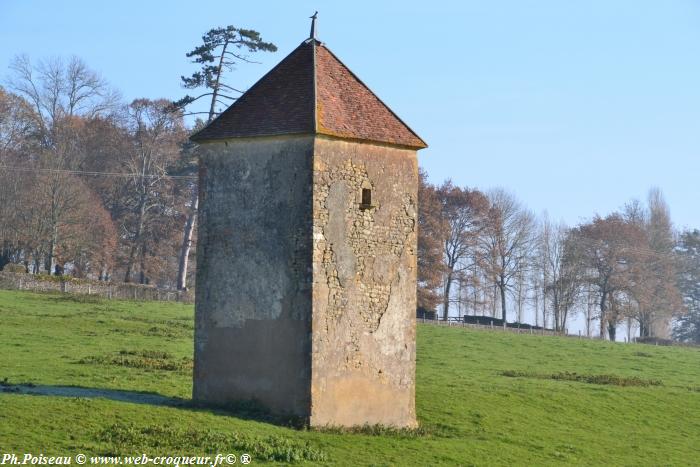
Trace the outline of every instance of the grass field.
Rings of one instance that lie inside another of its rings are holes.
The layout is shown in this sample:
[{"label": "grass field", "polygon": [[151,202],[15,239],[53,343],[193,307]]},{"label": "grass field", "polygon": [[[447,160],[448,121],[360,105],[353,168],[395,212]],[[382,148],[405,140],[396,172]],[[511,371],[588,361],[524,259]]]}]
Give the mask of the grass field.
[{"label": "grass field", "polygon": [[[421,429],[415,432],[369,429],[346,433],[286,427],[245,403],[228,411],[196,408],[188,405],[191,383],[193,321],[192,306],[153,302],[107,301],[91,297],[0,291],[0,434],[0,452],[65,455],[86,454],[208,454],[249,452],[255,464],[266,462],[300,465],[321,463],[339,465],[700,465],[700,349],[657,347],[418,325],[417,408]],[[45,395],[16,393],[18,384],[35,391]]]}]

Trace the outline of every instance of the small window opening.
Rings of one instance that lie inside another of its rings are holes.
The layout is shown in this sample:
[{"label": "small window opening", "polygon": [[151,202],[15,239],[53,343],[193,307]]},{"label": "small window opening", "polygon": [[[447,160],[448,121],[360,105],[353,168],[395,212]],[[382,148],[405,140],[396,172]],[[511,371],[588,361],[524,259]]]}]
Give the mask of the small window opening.
[{"label": "small window opening", "polygon": [[362,205],[369,206],[371,206],[372,202],[371,197],[371,189],[362,188]]}]

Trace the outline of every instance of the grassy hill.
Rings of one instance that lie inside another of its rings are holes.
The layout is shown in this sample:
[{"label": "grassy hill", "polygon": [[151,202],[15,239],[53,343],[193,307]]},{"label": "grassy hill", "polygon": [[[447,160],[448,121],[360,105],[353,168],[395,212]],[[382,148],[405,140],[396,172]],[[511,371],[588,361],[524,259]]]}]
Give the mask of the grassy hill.
[{"label": "grassy hill", "polygon": [[0,291],[0,381],[0,453],[89,454],[184,454],[205,455],[249,452],[255,464],[265,461],[294,464],[379,465],[700,465],[700,349],[644,346],[418,325],[417,408],[421,429],[415,432],[369,429],[346,433],[289,427],[269,418],[251,404],[242,404],[227,411],[195,408],[188,403],[191,381],[193,319],[191,306],[156,302],[107,301],[89,297]]}]

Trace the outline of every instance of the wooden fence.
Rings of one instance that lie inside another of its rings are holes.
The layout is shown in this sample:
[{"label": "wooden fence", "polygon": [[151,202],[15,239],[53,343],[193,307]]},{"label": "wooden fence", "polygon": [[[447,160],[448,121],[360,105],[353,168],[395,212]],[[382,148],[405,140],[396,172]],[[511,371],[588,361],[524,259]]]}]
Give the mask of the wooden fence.
[{"label": "wooden fence", "polygon": [[460,318],[452,317],[447,320],[448,321],[437,319],[417,318],[418,323],[459,328],[486,329],[508,332],[519,334],[524,334],[558,336],[566,335],[565,333],[547,329],[520,328],[501,325],[488,324],[488,317],[484,317],[485,324],[467,323]]}]

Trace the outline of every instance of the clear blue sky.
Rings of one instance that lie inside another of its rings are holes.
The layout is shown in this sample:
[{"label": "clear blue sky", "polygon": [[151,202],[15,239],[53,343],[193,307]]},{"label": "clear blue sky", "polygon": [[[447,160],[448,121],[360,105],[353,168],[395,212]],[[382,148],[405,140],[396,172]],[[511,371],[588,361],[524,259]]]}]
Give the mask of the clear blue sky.
[{"label": "clear blue sky", "polygon": [[434,183],[450,177],[458,184],[485,189],[499,185],[513,192],[536,213],[546,209],[552,218],[574,224],[597,213],[606,214],[634,197],[642,198],[653,184],[664,190],[677,226],[700,226],[700,0],[486,1],[296,1],[234,2],[230,0],[188,1],[36,1],[0,0],[0,76],[7,75],[7,66],[14,54],[27,53],[33,58],[78,55],[107,78],[128,100],[138,97],[180,98],[179,76],[194,70],[184,56],[210,27],[229,24],[256,29],[279,46],[279,53],[260,56],[261,65],[242,65],[230,81],[246,89],[308,35],[309,15],[319,9],[319,37],[431,145],[419,154]]}]

